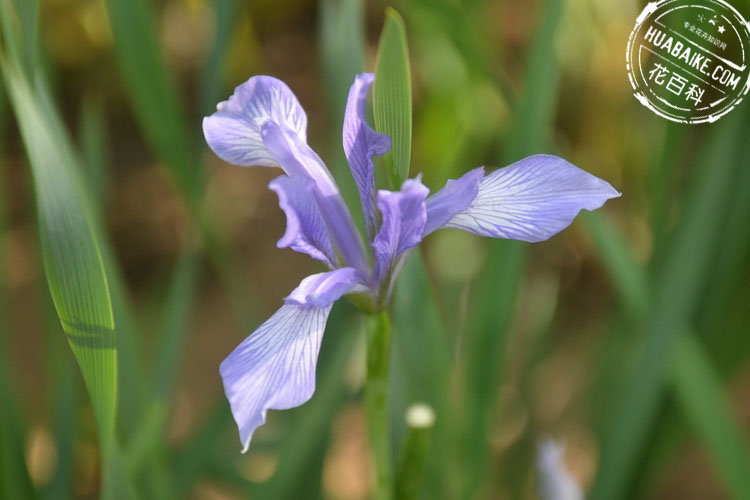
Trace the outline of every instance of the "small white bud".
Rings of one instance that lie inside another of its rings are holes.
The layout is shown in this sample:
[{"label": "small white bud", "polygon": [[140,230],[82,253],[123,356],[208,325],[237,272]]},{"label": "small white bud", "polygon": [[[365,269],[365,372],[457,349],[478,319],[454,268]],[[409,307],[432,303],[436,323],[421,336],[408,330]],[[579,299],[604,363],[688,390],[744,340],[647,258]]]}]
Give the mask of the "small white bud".
[{"label": "small white bud", "polygon": [[414,403],[407,408],[405,418],[408,426],[412,428],[429,428],[433,426],[436,418],[435,412],[432,407],[425,403]]}]

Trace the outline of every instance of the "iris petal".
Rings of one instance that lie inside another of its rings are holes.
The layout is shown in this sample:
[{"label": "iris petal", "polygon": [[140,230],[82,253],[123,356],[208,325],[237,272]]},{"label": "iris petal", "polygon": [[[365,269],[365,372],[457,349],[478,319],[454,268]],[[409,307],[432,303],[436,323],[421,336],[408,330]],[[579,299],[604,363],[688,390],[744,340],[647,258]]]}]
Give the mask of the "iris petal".
[{"label": "iris petal", "polygon": [[219,103],[216,112],[203,120],[204,135],[210,147],[219,157],[232,164],[246,166],[278,166],[278,162],[268,151],[263,142],[260,134],[262,125],[269,120],[277,123],[297,136],[302,142],[306,142],[306,133],[307,117],[296,97],[286,84],[275,78],[267,76],[254,76],[236,88],[231,97],[226,101]]},{"label": "iris petal", "polygon": [[326,321],[333,303],[359,283],[359,273],[351,268],[343,268],[306,277],[300,284],[285,300],[285,304],[253,333],[249,336],[221,363],[220,370],[225,389],[239,432],[244,452],[248,448],[253,432],[265,422],[267,410],[272,409],[278,410],[287,409],[301,405],[312,397],[315,389],[315,368]]},{"label": "iris petal", "polygon": [[305,278],[295,290],[285,299],[285,303],[322,308],[330,305],[361,282],[362,278],[358,271],[353,268],[341,268],[328,272],[315,274]]},{"label": "iris petal", "polygon": [[305,176],[312,180],[320,192],[326,195],[338,195],[338,189],[332,176],[323,162],[310,146],[289,129],[273,121],[266,121],[261,127],[261,137],[266,150],[282,169],[290,176]]},{"label": "iris petal", "polygon": [[468,208],[452,217],[443,227],[463,229],[478,235],[534,242],[545,240],[567,227],[582,209],[590,210],[599,209],[608,199],[621,196],[611,185],[558,157],[550,155],[534,155],[491,173],[481,181],[477,195]]},{"label": "iris petal", "polygon": [[330,239],[325,224],[315,200],[313,191],[314,185],[307,177],[301,176],[290,177],[283,175],[269,182],[269,188],[278,194],[280,206],[286,215],[287,221],[286,231],[276,245],[280,248],[289,247],[298,252],[307,254],[314,258],[322,261],[330,268],[334,267],[335,257]]},{"label": "iris petal", "polygon": [[313,191],[318,208],[333,243],[347,265],[355,267],[365,275],[367,266],[360,237],[349,212],[329,172],[318,156],[311,148],[288,131],[283,129],[274,122],[268,122],[261,127],[263,140],[269,151],[287,173],[292,177],[306,177],[314,183]]},{"label": "iris petal", "polygon": [[308,307],[292,304],[287,304],[282,307],[236,348],[219,366],[226,395],[230,403],[233,416],[238,426],[243,452],[247,451],[254,431],[265,422],[268,409],[280,410],[292,408],[301,405],[311,398],[315,389],[315,369],[321,341],[331,305],[325,308]]},{"label": "iris petal", "polygon": [[423,237],[441,227],[457,214],[467,209],[478,194],[479,185],[484,175],[484,167],[479,167],[468,172],[458,179],[454,180],[448,180],[446,184],[441,190],[426,199],[427,219],[424,230]]},{"label": "iris petal", "polygon": [[366,101],[368,90],[375,79],[372,73],[364,73],[357,76],[349,91],[343,126],[343,146],[351,171],[358,189],[366,224],[367,233],[372,237],[375,233],[377,224],[375,189],[375,179],[373,157],[383,155],[389,150],[391,145],[390,138],[386,135],[375,132],[368,124],[366,120]]},{"label": "iris petal", "polygon": [[405,180],[400,191],[394,192],[383,190],[378,191],[377,200],[377,205],[382,215],[382,223],[379,231],[372,244],[373,251],[375,256],[374,277],[379,283],[392,268],[397,258],[407,250],[417,245],[421,240],[427,218],[425,199],[429,191],[421,182],[419,178]]}]

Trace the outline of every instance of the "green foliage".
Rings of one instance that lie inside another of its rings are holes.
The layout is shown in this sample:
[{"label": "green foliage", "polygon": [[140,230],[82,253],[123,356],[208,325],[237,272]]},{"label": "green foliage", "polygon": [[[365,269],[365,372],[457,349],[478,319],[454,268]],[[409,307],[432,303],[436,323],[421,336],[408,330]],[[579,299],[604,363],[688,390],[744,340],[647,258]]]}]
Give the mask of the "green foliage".
[{"label": "green foliage", "polygon": [[201,176],[193,156],[194,150],[191,146],[191,139],[180,111],[176,92],[160,55],[159,45],[153,29],[151,7],[145,0],[106,0],[115,46],[115,52],[136,114],[148,140],[171,169],[175,179],[190,203],[196,203],[200,194]]},{"label": "green foliage", "polygon": [[737,424],[732,418],[730,409],[725,400],[719,379],[701,347],[690,335],[686,333],[676,345],[672,369],[672,374],[676,394],[688,419],[698,434],[704,441],[733,498],[742,499],[750,499],[750,483],[747,479],[747,472],[750,468],[750,458],[747,447],[743,445],[743,435]]},{"label": "green foliage", "polygon": [[405,27],[401,17],[395,10],[388,8],[386,12],[386,19],[380,39],[373,99],[375,128],[378,132],[386,134],[391,138],[391,149],[384,157],[390,186],[397,190],[408,176],[411,157],[412,117],[412,99],[411,80]]},{"label": "green foliage", "polygon": [[28,82],[13,63],[5,61],[3,71],[11,102],[16,113],[34,176],[43,260],[50,291],[63,328],[81,369],[94,405],[103,441],[111,438],[114,424],[117,378],[116,341],[112,309],[107,281],[99,249],[93,233],[84,200],[85,196],[78,181],[75,160],[65,141],[50,124],[57,121],[39,103],[45,96],[33,93]]}]

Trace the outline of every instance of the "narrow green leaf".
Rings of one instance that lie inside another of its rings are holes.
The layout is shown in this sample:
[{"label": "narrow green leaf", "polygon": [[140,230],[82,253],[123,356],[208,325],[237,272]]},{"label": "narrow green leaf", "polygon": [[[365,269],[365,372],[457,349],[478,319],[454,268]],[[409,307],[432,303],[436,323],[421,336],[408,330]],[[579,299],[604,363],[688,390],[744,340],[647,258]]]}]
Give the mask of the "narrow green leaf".
[{"label": "narrow green leaf", "polygon": [[14,6],[18,15],[21,26],[21,31],[23,35],[24,45],[24,62],[26,70],[32,76],[36,65],[36,56],[38,27],[39,5],[39,0],[14,0]]},{"label": "narrow green leaf", "polygon": [[646,321],[633,365],[625,378],[627,386],[616,392],[617,399],[601,429],[601,463],[591,494],[591,498],[613,500],[626,496],[639,454],[643,449],[649,430],[654,422],[667,371],[664,360],[671,357],[673,348],[696,306],[716,248],[718,231],[727,201],[724,194],[732,179],[732,166],[739,164],[734,145],[738,143],[739,129],[737,120],[740,115],[730,115],[715,125],[696,163],[698,167],[679,222],[670,240],[670,246],[658,261],[663,263],[656,276],[651,313]]},{"label": "narrow green leaf", "polygon": [[604,262],[605,268],[618,292],[623,306],[632,317],[639,318],[646,314],[649,304],[648,282],[646,272],[636,261],[628,247],[628,242],[610,225],[606,222],[601,212],[582,212],[581,218],[593,240],[596,248],[598,257]]},{"label": "narrow green leaf", "polygon": [[157,399],[165,400],[169,398],[173,388],[178,369],[182,342],[185,336],[193,302],[197,282],[200,261],[190,242],[186,244],[182,251],[171,281],[166,304],[166,308],[158,345],[154,377],[154,392]]},{"label": "narrow green leaf", "polygon": [[39,227],[43,261],[50,290],[58,315],[80,367],[90,394],[101,433],[102,443],[111,438],[113,429],[117,381],[116,346],[113,316],[106,275],[84,202],[84,194],[78,179],[74,157],[64,141],[49,124],[51,120],[39,104],[39,100],[16,67],[4,60],[3,72],[11,100],[31,164],[38,207]]},{"label": "narrow green leaf", "polygon": [[[23,438],[26,432],[18,413],[19,407],[14,393],[9,363],[8,336],[9,323],[7,315],[8,311],[8,296],[7,281],[1,281],[0,286],[0,498],[33,498],[33,490],[24,459]],[[5,152],[5,144],[3,139],[6,135],[7,108],[5,98],[5,90],[0,79],[0,141],[0,158]],[[0,236],[6,232],[7,193],[4,176],[0,174]],[[6,275],[8,263],[4,245],[0,245],[0,274]]]},{"label": "narrow green leaf", "polygon": [[674,358],[672,366],[672,378],[677,396],[684,412],[706,446],[714,461],[720,475],[724,480],[732,497],[736,499],[750,499],[750,481],[747,476],[750,469],[750,458],[745,437],[732,415],[718,377],[698,342],[690,334],[682,336],[675,346]]},{"label": "narrow green leaf", "polygon": [[18,413],[18,406],[11,390],[11,386],[7,363],[5,339],[7,335],[2,325],[3,330],[0,335],[0,491],[0,497],[9,499],[18,498],[35,498],[35,493],[29,477],[24,456],[24,438],[26,430]]},{"label": "narrow green leaf", "polygon": [[73,497],[74,461],[75,444],[78,436],[77,429],[77,411],[81,397],[81,389],[75,363],[68,352],[63,352],[58,355],[62,363],[55,372],[56,381],[53,393],[53,404],[52,429],[55,440],[57,455],[57,465],[53,476],[45,490],[45,500],[61,500]]},{"label": "narrow green leaf", "polygon": [[224,82],[224,65],[230,50],[230,43],[233,33],[233,26],[238,17],[239,0],[212,0],[215,21],[214,26],[214,37],[211,49],[202,71],[200,95],[200,108],[202,114],[207,115],[215,111],[215,106],[222,98],[222,86]]},{"label": "narrow green leaf", "polygon": [[102,102],[98,99],[88,96],[84,99],[81,111],[81,116],[79,128],[80,132],[80,148],[88,189],[94,199],[95,207],[102,207],[106,197],[108,178],[109,173],[107,167],[109,165],[106,126],[102,109]]},{"label": "narrow green leaf", "polygon": [[394,9],[388,8],[384,25],[379,44],[374,87],[374,113],[375,127],[378,132],[386,134],[391,138],[391,150],[384,156],[388,178],[392,189],[399,189],[404,180],[408,177],[411,153],[412,121],[412,104],[410,70],[405,26],[401,17]]},{"label": "narrow green leaf", "polygon": [[429,279],[422,254],[415,251],[401,270],[394,294],[393,305],[394,331],[392,361],[391,392],[391,412],[397,443],[401,434],[408,434],[408,429],[404,429],[404,415],[409,405],[417,401],[426,402],[436,411],[437,421],[432,433],[431,453],[428,458],[424,484],[425,493],[434,499],[446,493],[446,478],[444,472],[449,465],[449,458],[452,454],[450,447],[450,429],[454,419],[446,388],[450,386],[450,369],[454,366],[450,354],[449,344],[432,284]]},{"label": "narrow green leaf", "polygon": [[177,95],[161,57],[158,43],[154,33],[151,6],[143,0],[106,0],[118,63],[138,120],[152,146],[166,163],[191,206],[195,205],[201,188],[202,178],[194,156],[195,150],[179,108]]},{"label": "narrow green leaf", "polygon": [[[518,288],[525,268],[527,246],[519,241],[495,240],[488,242],[489,253],[482,276],[476,286],[471,317],[474,317],[466,343],[466,365],[463,433],[460,445],[462,472],[461,498],[473,498],[487,468],[488,456],[488,436],[496,409],[496,397],[501,375]],[[554,116],[559,77],[559,63],[556,56],[555,39],[563,10],[563,1],[554,0],[546,3],[539,27],[531,49],[524,79],[525,89],[514,111],[515,120],[503,149],[498,155],[505,164],[545,150]],[[520,482],[511,488],[522,487]]]},{"label": "narrow green leaf", "polygon": [[[8,306],[8,291],[4,280],[0,285],[0,498],[34,498],[34,490],[29,477],[24,458],[24,444],[23,439],[26,434],[26,430],[20,417],[18,404],[14,393],[8,358],[9,352],[7,343],[9,323],[7,318]],[[7,209],[6,202],[6,191],[3,176],[0,176],[0,234],[4,233],[6,228],[5,213]],[[7,262],[4,246],[0,244],[0,273],[5,274]],[[4,99],[0,99],[0,121],[4,128],[6,111]],[[4,147],[0,147],[0,151],[4,152]]]}]

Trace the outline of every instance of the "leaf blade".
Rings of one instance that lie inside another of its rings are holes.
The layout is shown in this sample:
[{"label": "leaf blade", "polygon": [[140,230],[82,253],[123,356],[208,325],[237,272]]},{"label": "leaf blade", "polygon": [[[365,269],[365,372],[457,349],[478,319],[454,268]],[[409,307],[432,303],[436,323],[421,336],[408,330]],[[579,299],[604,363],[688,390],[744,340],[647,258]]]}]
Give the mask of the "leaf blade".
[{"label": "leaf blade", "polygon": [[64,141],[50,124],[54,122],[46,114],[28,83],[18,70],[6,64],[4,74],[9,91],[10,99],[16,114],[29,158],[33,176],[38,208],[39,229],[45,273],[57,313],[82,372],[93,403],[103,440],[112,435],[116,397],[117,370],[114,322],[108,284],[101,256],[84,202],[80,184],[75,178],[75,161]]},{"label": "leaf blade", "polygon": [[672,382],[683,411],[711,454],[720,473],[733,497],[740,499],[750,499],[750,484],[747,480],[747,472],[750,468],[750,460],[747,450],[743,445],[745,439],[732,416],[725,397],[722,393],[721,383],[710,362],[700,345],[691,335],[684,335],[676,345],[672,365]]},{"label": "leaf blade", "polygon": [[373,96],[375,129],[379,132],[388,135],[391,139],[391,150],[384,156],[388,178],[392,189],[398,189],[408,176],[411,153],[412,117],[411,83],[405,26],[402,17],[393,9],[389,7],[386,11],[386,18],[379,45]]}]

